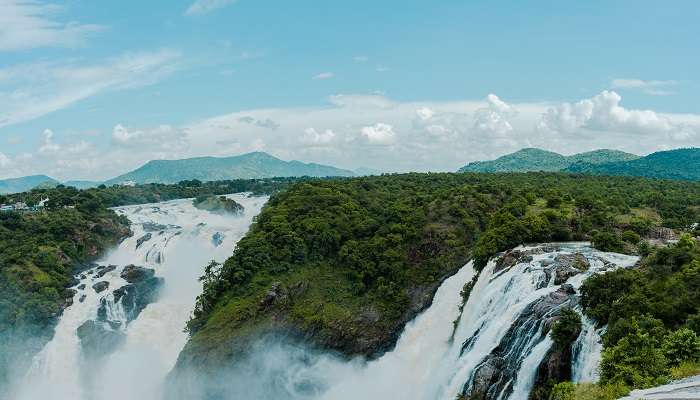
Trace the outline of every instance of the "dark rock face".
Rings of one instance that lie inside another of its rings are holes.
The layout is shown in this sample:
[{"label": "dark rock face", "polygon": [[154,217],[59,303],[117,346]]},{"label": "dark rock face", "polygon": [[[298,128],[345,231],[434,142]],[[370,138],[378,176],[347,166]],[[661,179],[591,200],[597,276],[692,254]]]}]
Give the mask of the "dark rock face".
[{"label": "dark rock face", "polygon": [[168,226],[160,224],[153,222],[146,222],[142,224],[142,226],[145,232],[156,232],[163,231],[169,228],[168,227]]},{"label": "dark rock face", "polygon": [[137,239],[136,248],[137,249],[139,249],[143,243],[147,242],[147,241],[151,240],[152,236],[152,233],[148,232],[150,233],[147,233],[141,237]]},{"label": "dark rock face", "polygon": [[99,266],[96,271],[97,271],[95,277],[97,278],[101,278],[106,274],[116,269],[117,265],[111,265],[107,266]]},{"label": "dark rock face", "polygon": [[155,272],[154,270],[138,266],[132,264],[124,267],[123,271],[121,272],[120,276],[129,283],[134,283],[142,281],[147,279],[153,277]]},{"label": "dark rock face", "polygon": [[[481,400],[498,398],[500,396],[507,397],[512,391],[516,376],[522,362],[527,353],[526,349],[544,339],[554,322],[558,319],[562,308],[573,305],[576,301],[574,286],[564,284],[557,290],[527,306],[510,328],[494,351],[478,365],[463,389],[461,399],[476,399]],[[463,352],[470,344],[469,339],[463,346]]]},{"label": "dark rock face", "polygon": [[531,254],[527,252],[515,249],[506,251],[496,262],[496,265],[494,269],[494,274],[499,272],[510,268],[518,264],[532,261],[533,258]]},{"label": "dark rock face", "polygon": [[94,360],[110,353],[123,343],[126,335],[122,332],[113,330],[106,324],[92,320],[88,320],[77,329],[77,334],[79,338],[83,356],[90,360]]},{"label": "dark rock face", "polygon": [[154,277],[150,277],[140,281],[120,287],[113,292],[115,303],[121,302],[127,317],[127,322],[130,322],[137,318],[140,313],[144,310],[147,305],[155,301],[159,293],[160,288],[164,282],[163,278]]},{"label": "dark rock face", "polygon": [[220,246],[223,242],[225,236],[221,233],[220,232],[216,232],[212,237],[212,242],[215,247],[216,247]]},{"label": "dark rock face", "polygon": [[105,281],[101,281],[96,283],[91,287],[98,293],[99,293],[105,290],[109,287],[109,282]]},{"label": "dark rock face", "polygon": [[555,345],[546,355],[537,370],[535,381],[529,397],[530,400],[548,400],[553,385],[557,383],[571,380],[571,374],[572,352],[570,346],[563,349],[558,349]]}]

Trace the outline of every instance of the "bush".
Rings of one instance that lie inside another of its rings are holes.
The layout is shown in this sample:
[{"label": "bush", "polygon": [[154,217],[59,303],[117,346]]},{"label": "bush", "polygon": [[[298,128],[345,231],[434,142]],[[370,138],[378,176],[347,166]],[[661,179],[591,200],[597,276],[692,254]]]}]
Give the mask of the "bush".
[{"label": "bush", "polygon": [[657,348],[655,340],[647,334],[637,332],[621,339],[615,346],[607,348],[603,351],[601,365],[601,383],[618,383],[633,387],[649,387],[667,382],[667,362],[661,349]]},{"label": "bush", "polygon": [[571,382],[562,382],[555,385],[552,389],[550,393],[549,400],[575,400],[575,395],[576,385]]},{"label": "bush", "polygon": [[669,365],[676,366],[685,361],[690,361],[692,362],[700,360],[700,338],[691,330],[687,328],[683,328],[670,333],[666,336],[663,343],[663,350]]},{"label": "bush", "polygon": [[562,310],[560,318],[552,327],[551,336],[556,346],[560,349],[568,348],[577,338],[581,331],[581,317],[577,312],[570,308],[566,308]]},{"label": "bush", "polygon": [[629,230],[626,231],[621,234],[621,239],[626,242],[633,244],[636,244],[640,242],[641,238],[639,234],[633,231]]},{"label": "bush", "polygon": [[592,241],[593,247],[599,250],[607,252],[621,252],[623,249],[623,244],[618,236],[611,232],[600,232],[593,236]]}]

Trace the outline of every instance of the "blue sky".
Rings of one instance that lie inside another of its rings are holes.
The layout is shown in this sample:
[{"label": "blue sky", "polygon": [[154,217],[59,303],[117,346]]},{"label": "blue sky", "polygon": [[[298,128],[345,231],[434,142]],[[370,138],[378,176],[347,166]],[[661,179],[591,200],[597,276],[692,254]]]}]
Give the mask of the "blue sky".
[{"label": "blue sky", "polygon": [[348,168],[368,167],[386,170],[451,170],[475,159],[494,157],[530,145],[567,153],[610,146],[642,154],[662,149],[700,144],[699,72],[700,5],[695,1],[673,1],[673,7],[656,1],[383,1],[325,2],[302,0],[293,3],[267,0],[99,1],[0,0],[0,178],[42,172],[61,178],[105,179],[154,158],[176,158],[200,155],[230,155],[261,149],[283,158],[329,163]]}]

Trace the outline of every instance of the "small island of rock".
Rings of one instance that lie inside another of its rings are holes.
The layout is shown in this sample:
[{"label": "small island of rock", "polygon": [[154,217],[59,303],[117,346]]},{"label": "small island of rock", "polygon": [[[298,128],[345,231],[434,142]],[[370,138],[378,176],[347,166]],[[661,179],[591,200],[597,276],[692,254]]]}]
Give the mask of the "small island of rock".
[{"label": "small island of rock", "polygon": [[196,197],[193,201],[193,204],[196,208],[218,214],[231,214],[238,215],[243,213],[244,207],[235,201],[224,196],[206,195]]}]

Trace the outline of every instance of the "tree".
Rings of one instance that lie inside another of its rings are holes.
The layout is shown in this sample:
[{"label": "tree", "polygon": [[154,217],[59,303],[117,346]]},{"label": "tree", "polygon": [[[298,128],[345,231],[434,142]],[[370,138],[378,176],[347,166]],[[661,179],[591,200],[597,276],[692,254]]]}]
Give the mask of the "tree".
[{"label": "tree", "polygon": [[683,361],[698,361],[700,358],[700,338],[691,330],[687,328],[682,328],[667,335],[663,344],[663,349],[670,366],[674,366],[679,364]]},{"label": "tree", "polygon": [[665,378],[667,371],[667,361],[661,349],[655,346],[656,342],[648,334],[637,332],[622,338],[615,346],[607,348],[603,351],[600,368],[601,372],[601,382],[606,383],[622,383],[632,387],[647,387],[665,382]]},{"label": "tree", "polygon": [[556,346],[561,349],[564,349],[570,346],[578,337],[581,331],[581,317],[576,311],[570,308],[564,308],[561,312],[561,316],[552,327],[551,336]]},{"label": "tree", "polygon": [[623,248],[623,244],[618,236],[611,232],[600,232],[593,236],[592,241],[593,247],[599,250],[607,252],[621,252]]}]

